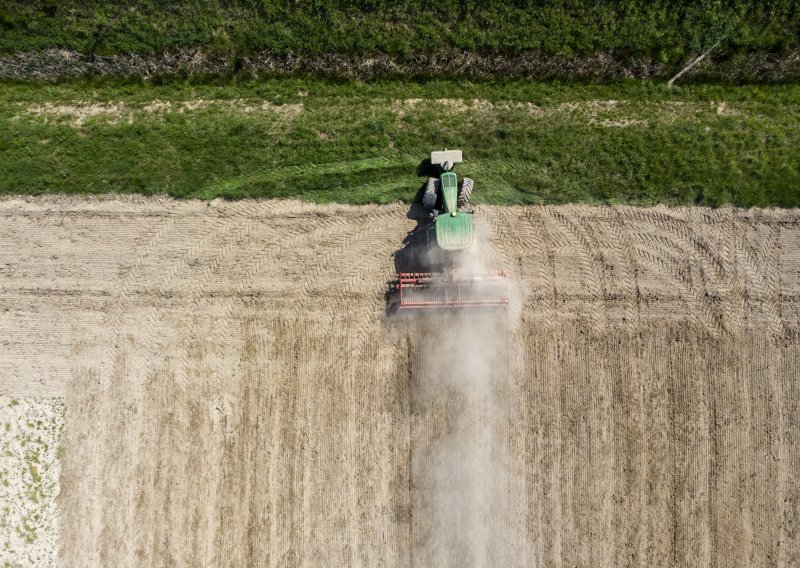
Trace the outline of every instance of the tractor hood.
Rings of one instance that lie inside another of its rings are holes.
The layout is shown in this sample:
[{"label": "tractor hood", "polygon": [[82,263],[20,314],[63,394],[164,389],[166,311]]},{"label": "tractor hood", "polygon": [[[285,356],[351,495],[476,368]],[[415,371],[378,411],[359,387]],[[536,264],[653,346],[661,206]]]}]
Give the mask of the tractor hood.
[{"label": "tractor hood", "polygon": [[443,199],[444,211],[447,213],[457,211],[458,206],[457,202],[458,196],[458,187],[456,174],[452,172],[443,172],[440,177],[441,188]]},{"label": "tractor hood", "polygon": [[472,213],[456,212],[455,215],[447,214],[439,215],[436,219],[435,225],[437,245],[444,250],[460,250],[468,247],[474,242],[475,232]]}]

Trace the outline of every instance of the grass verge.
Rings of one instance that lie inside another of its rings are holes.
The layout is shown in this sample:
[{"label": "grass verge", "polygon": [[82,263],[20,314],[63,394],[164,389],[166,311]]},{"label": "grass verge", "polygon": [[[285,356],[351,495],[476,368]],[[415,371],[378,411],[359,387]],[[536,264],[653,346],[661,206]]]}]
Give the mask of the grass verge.
[{"label": "grass verge", "polygon": [[800,156],[797,151],[800,122],[800,86],[694,86],[672,89],[647,83],[565,86],[555,83],[508,82],[392,81],[372,84],[285,79],[215,86],[184,83],[156,85],[134,83],[0,84],[0,194],[133,192],[195,198],[296,197],[322,202],[369,203],[413,199],[426,177],[422,161],[433,148],[463,148],[466,161],[457,171],[476,179],[476,203],[583,203],[686,204],[800,207]]}]

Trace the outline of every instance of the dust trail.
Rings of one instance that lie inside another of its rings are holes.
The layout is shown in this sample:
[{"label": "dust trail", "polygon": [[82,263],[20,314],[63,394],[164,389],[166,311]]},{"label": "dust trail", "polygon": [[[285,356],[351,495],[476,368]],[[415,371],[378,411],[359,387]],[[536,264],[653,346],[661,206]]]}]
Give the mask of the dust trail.
[{"label": "dust trail", "polygon": [[[468,310],[419,314],[414,326],[419,334],[419,349],[414,371],[414,409],[416,434],[412,457],[414,566],[491,566],[528,564],[525,523],[527,511],[523,478],[514,451],[516,437],[511,426],[516,414],[514,406],[519,397],[515,395],[516,349],[514,337],[518,315],[517,302],[512,302],[512,308],[480,312]],[[474,246],[463,272],[483,270],[479,248]]]}]

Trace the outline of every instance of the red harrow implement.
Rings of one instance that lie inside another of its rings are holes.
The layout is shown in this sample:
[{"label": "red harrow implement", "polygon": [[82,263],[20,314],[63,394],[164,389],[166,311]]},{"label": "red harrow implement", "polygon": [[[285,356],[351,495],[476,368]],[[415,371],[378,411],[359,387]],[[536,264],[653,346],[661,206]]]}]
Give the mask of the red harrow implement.
[{"label": "red harrow implement", "polygon": [[429,273],[400,273],[395,285],[399,296],[399,309],[424,309],[486,307],[502,307],[508,305],[506,278],[506,271],[492,271],[450,279],[443,278],[441,274]]}]

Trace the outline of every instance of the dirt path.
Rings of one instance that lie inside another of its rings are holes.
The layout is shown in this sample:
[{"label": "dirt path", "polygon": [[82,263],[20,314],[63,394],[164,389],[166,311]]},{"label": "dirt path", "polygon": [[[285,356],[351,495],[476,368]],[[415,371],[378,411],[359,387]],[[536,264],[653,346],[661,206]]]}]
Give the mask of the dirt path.
[{"label": "dirt path", "polygon": [[[49,198],[0,201],[0,392],[18,397],[61,396],[66,398],[65,452],[61,466],[61,554],[65,565],[410,565],[429,565],[449,556],[430,544],[430,518],[414,457],[452,429],[459,403],[445,387],[427,390],[414,382],[443,366],[419,342],[429,333],[415,320],[388,322],[384,316],[384,287],[394,271],[392,255],[415,224],[402,205],[378,207],[319,206],[294,202],[221,203]],[[523,536],[522,562],[542,566],[689,565],[791,566],[800,563],[800,439],[800,388],[796,379],[800,355],[800,213],[793,211],[566,207],[484,207],[479,209],[493,264],[510,269],[522,293],[522,312],[501,354],[509,377],[497,386],[506,409],[497,427],[510,482],[498,509]]]}]

